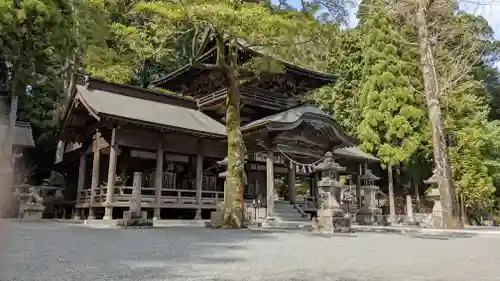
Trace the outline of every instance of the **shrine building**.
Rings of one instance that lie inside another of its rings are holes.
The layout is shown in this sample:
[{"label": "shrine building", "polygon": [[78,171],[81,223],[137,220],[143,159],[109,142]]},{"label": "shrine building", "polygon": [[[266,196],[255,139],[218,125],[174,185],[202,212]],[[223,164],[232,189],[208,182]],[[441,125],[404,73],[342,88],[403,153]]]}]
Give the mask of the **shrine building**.
[{"label": "shrine building", "polygon": [[[226,128],[224,124],[226,92],[221,74],[218,70],[198,67],[188,64],[153,82],[153,85],[174,93],[168,94],[137,87],[106,82],[97,78],[87,77],[79,84],[69,98],[60,130],[56,163],[57,169],[66,175],[65,199],[74,201],[75,218],[118,219],[127,210],[132,194],[133,172],[142,172],[142,208],[148,211],[148,216],[157,219],[189,218],[200,217],[206,219],[223,199],[224,179],[218,176],[222,169],[216,163],[227,156]],[[361,199],[359,175],[365,164],[379,161],[375,157],[358,149],[356,140],[347,134],[331,116],[313,105],[302,101],[305,94],[315,89],[335,82],[335,76],[308,69],[283,61],[284,69],[282,73],[261,73],[258,79],[251,79],[241,86],[241,130],[245,144],[247,181],[243,196],[250,202],[259,196],[268,216],[274,215],[274,201],[279,200],[300,205],[306,211],[315,211],[304,202],[315,200],[318,175],[309,169],[310,164],[320,161],[327,151],[332,151],[338,162],[347,168],[345,173],[356,187],[358,203]],[[286,199],[275,198],[275,176],[288,175],[290,187]],[[309,196],[298,200],[294,187],[297,176],[311,180]],[[212,42],[208,41],[196,62],[214,63],[216,49]],[[241,46],[242,57],[249,58],[263,54]]]}]

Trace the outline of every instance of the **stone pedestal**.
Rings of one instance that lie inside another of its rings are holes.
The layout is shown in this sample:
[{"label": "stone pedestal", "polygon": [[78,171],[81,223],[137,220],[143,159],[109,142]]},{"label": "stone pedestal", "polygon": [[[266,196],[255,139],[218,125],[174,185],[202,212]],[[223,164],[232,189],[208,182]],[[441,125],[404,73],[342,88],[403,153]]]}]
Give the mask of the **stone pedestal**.
[{"label": "stone pedestal", "polygon": [[104,214],[103,220],[112,220],[112,216],[113,208],[112,206],[106,206],[105,209],[105,216]]},{"label": "stone pedestal", "polygon": [[339,194],[339,191],[342,186],[336,179],[337,177],[337,173],[345,170],[345,167],[342,167],[335,162],[331,152],[327,152],[324,161],[318,164],[315,168],[316,172],[324,172],[323,178],[318,183],[318,192],[319,206],[316,217],[312,220],[313,232],[324,234],[331,234],[335,232],[350,232],[350,220],[341,209],[339,204],[334,194]]},{"label": "stone pedestal", "polygon": [[404,223],[404,224],[409,225],[417,225],[417,222],[414,215],[413,210],[413,205],[412,198],[410,194],[407,194],[406,197],[406,217]]},{"label": "stone pedestal", "polygon": [[22,214],[22,220],[25,221],[37,221],[42,220],[42,218],[43,210],[36,210],[30,209],[32,210],[25,210]]},{"label": "stone pedestal", "polygon": [[427,223],[432,227],[435,228],[443,228],[444,224],[443,223],[442,209],[440,199],[439,191],[437,187],[431,187],[431,190],[426,196],[428,199],[433,201],[434,203],[430,220],[431,221]]},{"label": "stone pedestal", "polygon": [[375,217],[372,210],[370,210],[366,208],[361,208],[363,209],[360,209],[357,216],[356,217],[356,222],[361,225],[371,225],[375,224]]},{"label": "stone pedestal", "polygon": [[141,210],[141,205],[142,199],[141,192],[142,174],[137,172],[134,173],[133,186],[132,197],[130,201],[129,210],[123,213],[123,220],[118,221],[117,225],[127,227],[153,227],[153,220],[147,219],[147,212]]},{"label": "stone pedestal", "polygon": [[357,216],[357,223],[364,225],[370,225],[375,224],[375,216],[376,211],[375,202],[375,194],[380,189],[376,186],[371,185],[369,186],[363,186],[364,198],[364,203]]},{"label": "stone pedestal", "polygon": [[201,209],[197,209],[195,214],[195,218],[193,219],[200,220],[202,219],[201,213]]},{"label": "stone pedestal", "polygon": [[20,218],[24,221],[34,221],[41,220],[44,210],[45,212],[45,207],[42,202],[43,200],[38,193],[38,191],[30,187],[30,193],[26,197],[26,201],[21,200],[19,207]]},{"label": "stone pedestal", "polygon": [[333,215],[333,210],[327,210],[321,209],[317,211],[317,216],[313,218],[312,223],[313,221],[312,226],[313,232],[317,233],[326,234],[331,234],[334,232]]},{"label": "stone pedestal", "polygon": [[75,208],[75,211],[73,219],[76,220],[81,220],[81,213],[82,209],[78,208]]}]

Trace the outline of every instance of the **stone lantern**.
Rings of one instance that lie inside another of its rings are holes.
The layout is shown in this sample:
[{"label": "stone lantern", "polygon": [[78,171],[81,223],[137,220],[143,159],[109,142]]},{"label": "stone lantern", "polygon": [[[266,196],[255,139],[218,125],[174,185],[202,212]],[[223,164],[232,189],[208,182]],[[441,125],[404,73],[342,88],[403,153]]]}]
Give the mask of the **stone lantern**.
[{"label": "stone lantern", "polygon": [[433,227],[443,228],[442,210],[439,191],[438,186],[438,177],[437,172],[434,168],[433,175],[429,179],[425,180],[424,179],[424,183],[430,185],[427,191],[425,196],[430,200],[434,202],[431,216],[429,224]]},{"label": "stone lantern", "polygon": [[317,216],[313,220],[313,231],[321,233],[330,234],[334,232],[349,230],[350,232],[350,223],[348,218],[346,218],[344,213],[341,209],[336,197],[333,195],[338,193],[337,190],[341,188],[342,184],[336,180],[339,172],[345,171],[345,167],[342,167],[334,161],[332,152],[327,152],[323,161],[316,166],[314,171],[321,172],[322,177],[318,184],[319,201],[318,204]]},{"label": "stone lantern", "polygon": [[377,211],[377,207],[375,205],[375,194],[379,191],[379,187],[374,183],[380,179],[380,178],[376,176],[372,173],[370,169],[367,169],[364,174],[359,177],[362,183],[362,187],[364,195],[364,202],[363,206],[359,211],[357,218],[358,223],[363,224],[371,224],[375,223],[375,212]]}]

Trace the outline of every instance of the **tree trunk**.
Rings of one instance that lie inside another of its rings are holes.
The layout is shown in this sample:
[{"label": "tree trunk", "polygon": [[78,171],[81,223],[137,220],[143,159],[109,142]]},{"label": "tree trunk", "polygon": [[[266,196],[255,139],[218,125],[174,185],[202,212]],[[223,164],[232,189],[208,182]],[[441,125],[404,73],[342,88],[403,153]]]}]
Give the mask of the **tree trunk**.
[{"label": "tree trunk", "polygon": [[76,73],[78,69],[80,63],[78,53],[77,51],[74,51],[72,56],[72,60],[69,65],[67,70],[67,74],[66,89],[68,98],[70,97],[72,93],[76,90],[77,78]]},{"label": "tree trunk", "polygon": [[[228,142],[228,156],[226,184],[227,193],[226,201],[224,205],[224,215],[222,225],[225,228],[241,228],[243,225],[243,191],[242,187],[243,183],[244,151],[244,145],[242,135],[240,129],[240,88],[237,70],[237,49],[231,45],[228,47],[227,62],[218,62],[219,65],[225,65],[222,69],[227,88],[226,111],[227,143]],[[224,52],[224,44],[222,36],[218,36],[217,40],[219,52]],[[219,58],[224,57],[221,53]]]},{"label": "tree trunk", "polygon": [[435,167],[437,173],[440,198],[442,205],[443,222],[445,228],[462,228],[456,201],[455,188],[453,182],[450,162],[449,161],[446,142],[446,138],[444,133],[442,115],[440,105],[439,88],[437,75],[437,71],[434,60],[435,60],[429,38],[428,22],[426,18],[427,10],[427,1],[421,0],[418,6],[417,17],[418,33],[420,46],[421,64],[421,68],[424,84],[424,88],[432,134],[432,138]]},{"label": "tree trunk", "polygon": [[11,92],[10,107],[8,119],[8,124],[7,129],[5,133],[4,143],[2,145],[3,153],[2,157],[5,159],[7,167],[11,168],[12,160],[12,148],[14,135],[14,131],[17,118],[17,112],[19,92],[21,88],[21,84],[19,80],[21,69],[21,60],[15,60],[13,64],[13,73],[11,85]]},{"label": "tree trunk", "polygon": [[414,192],[416,203],[416,212],[420,212],[421,208],[421,203],[419,191],[419,184],[417,180],[413,178]]},{"label": "tree trunk", "polygon": [[389,219],[391,223],[395,223],[396,216],[395,211],[394,189],[394,183],[393,176],[392,165],[388,165],[387,170],[388,168],[388,181],[389,197],[389,210],[390,214]]}]

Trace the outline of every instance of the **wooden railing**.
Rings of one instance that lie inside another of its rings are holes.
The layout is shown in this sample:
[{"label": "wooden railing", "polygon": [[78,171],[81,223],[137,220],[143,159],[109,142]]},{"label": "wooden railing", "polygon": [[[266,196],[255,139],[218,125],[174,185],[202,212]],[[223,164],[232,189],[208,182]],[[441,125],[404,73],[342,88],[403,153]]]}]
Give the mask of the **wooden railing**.
[{"label": "wooden railing", "polygon": [[[196,198],[196,190],[174,189],[161,189],[161,195],[159,205],[197,205]],[[201,205],[214,206],[223,201],[224,197],[224,191],[212,191],[202,190],[201,195]],[[121,186],[115,188],[113,196],[113,203],[128,203],[132,198],[132,194],[133,186]],[[142,187],[141,190],[142,203],[156,204],[156,199],[155,188]],[[94,203],[104,203],[106,199],[106,187],[95,189]],[[92,202],[91,189],[81,191],[79,204],[87,204]]]},{"label": "wooden railing", "polygon": [[[191,204],[196,205],[196,189],[176,189],[176,173],[165,172],[163,176],[163,187],[161,190],[160,204],[182,205]],[[223,201],[223,191],[215,191],[216,187],[216,176],[209,174],[204,174],[203,177],[202,184],[201,205],[215,205]],[[90,189],[83,190],[80,193],[78,204],[101,203],[105,203],[107,190],[107,187],[103,186],[94,190],[94,196],[92,199],[92,193]],[[133,186],[114,186],[113,201],[115,203],[124,203],[129,202],[132,197]],[[141,186],[142,203],[156,204],[156,187]]]},{"label": "wooden railing", "polygon": [[282,98],[265,91],[253,88],[242,88],[242,99],[247,101],[258,104],[260,106],[278,110],[286,109],[288,107],[288,103],[284,97]]},{"label": "wooden railing", "polygon": [[198,99],[197,102],[198,107],[201,107],[205,105],[222,99],[222,100],[225,99],[227,91],[226,89],[222,89],[220,90],[215,92],[208,95],[206,95]]},{"label": "wooden railing", "polygon": [[[257,104],[260,106],[276,110],[280,110],[285,109],[289,107],[289,102],[283,97],[279,97],[263,90],[252,88],[242,88],[241,92],[241,96],[245,101]],[[214,103],[225,100],[226,95],[228,90],[222,89],[215,92],[204,96],[199,98],[197,101],[198,108],[209,104]]]}]

